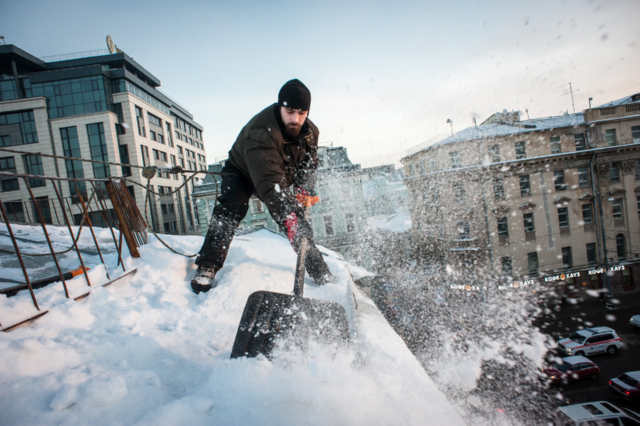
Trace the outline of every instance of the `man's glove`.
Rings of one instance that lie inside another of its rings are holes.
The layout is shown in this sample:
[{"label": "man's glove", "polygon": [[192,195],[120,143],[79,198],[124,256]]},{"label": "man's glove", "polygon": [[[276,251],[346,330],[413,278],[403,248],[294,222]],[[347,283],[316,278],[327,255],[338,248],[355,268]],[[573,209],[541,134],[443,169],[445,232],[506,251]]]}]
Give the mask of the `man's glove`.
[{"label": "man's glove", "polygon": [[310,195],[309,192],[304,189],[296,189],[296,198],[299,204],[304,208],[310,207],[314,205],[320,201],[319,196],[315,195]]},{"label": "man's glove", "polygon": [[286,218],[284,223],[287,230],[287,236],[290,242],[294,244],[296,240],[298,240],[303,237],[312,238],[312,231],[310,227],[308,222],[303,218],[298,217],[295,212],[291,212]]}]

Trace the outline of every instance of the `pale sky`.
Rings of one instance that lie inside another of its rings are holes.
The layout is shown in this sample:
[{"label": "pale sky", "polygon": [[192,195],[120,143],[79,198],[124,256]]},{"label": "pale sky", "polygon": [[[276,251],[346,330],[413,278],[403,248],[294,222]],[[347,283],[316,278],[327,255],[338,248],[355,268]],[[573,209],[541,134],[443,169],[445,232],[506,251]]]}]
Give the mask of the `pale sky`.
[{"label": "pale sky", "polygon": [[591,95],[594,106],[640,91],[640,0],[539,0],[535,2],[500,1],[367,1],[252,1],[69,1],[27,0],[6,2],[1,5],[0,34],[9,42],[38,57],[104,49],[108,33],[119,47],[162,81],[161,90],[187,109],[203,127],[209,163],[224,157],[244,124],[261,109],[277,100],[277,92],[285,81],[298,77],[312,90],[311,119],[320,127],[320,144],[346,147],[352,161],[367,166],[397,162],[416,146],[433,143],[449,135],[448,117],[452,120],[455,132],[472,125],[474,115],[480,122],[496,111],[518,109],[532,118],[573,112],[568,83],[573,85],[576,112],[584,110]]}]

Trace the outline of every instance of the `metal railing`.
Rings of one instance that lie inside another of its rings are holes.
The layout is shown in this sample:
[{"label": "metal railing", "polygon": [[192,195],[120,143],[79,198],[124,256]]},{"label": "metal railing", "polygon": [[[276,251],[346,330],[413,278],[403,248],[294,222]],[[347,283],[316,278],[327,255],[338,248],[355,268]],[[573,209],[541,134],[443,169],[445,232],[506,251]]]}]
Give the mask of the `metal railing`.
[{"label": "metal railing", "polygon": [[[88,228],[97,254],[104,268],[107,281],[98,285],[107,286],[136,272],[136,268],[127,270],[122,258],[123,238],[127,244],[130,254],[134,257],[140,257],[137,248],[147,242],[146,224],[127,190],[123,180],[107,179],[82,179],[11,174],[23,181],[30,198],[30,203],[22,201],[22,205],[31,204],[35,222],[41,227],[49,253],[26,253],[21,250],[18,238],[14,232],[12,222],[4,202],[0,201],[0,212],[22,271],[24,283],[8,288],[0,289],[0,293],[11,296],[23,290],[28,290],[37,313],[10,325],[0,324],[1,331],[7,331],[44,315],[49,311],[41,309],[34,289],[59,281],[66,297],[78,300],[88,296],[90,288],[97,286],[90,279],[87,266],[78,242],[83,229]],[[117,255],[116,267],[121,266],[123,273],[113,279],[98,239],[90,216],[91,212],[99,212],[109,229]],[[55,276],[33,281],[24,260],[24,256],[47,256],[51,257],[57,271]],[[56,251],[48,228],[51,224],[51,209],[60,217],[70,236],[71,246],[63,251]],[[47,201],[46,210],[43,202],[35,197],[29,180],[36,177],[50,182],[57,198]],[[67,282],[72,276],[83,274],[88,290],[76,296],[71,296]],[[72,271],[63,271],[59,256],[73,250],[77,257],[80,267]],[[73,215],[69,198],[77,198],[81,207],[81,220],[75,234],[69,217]],[[64,198],[59,186],[62,181],[75,182],[77,191],[73,196]],[[90,194],[86,201],[79,189],[79,181],[91,184]],[[103,199],[103,193],[98,186],[98,182],[105,185],[113,209],[108,208]],[[118,238],[115,229],[119,232]]]}]

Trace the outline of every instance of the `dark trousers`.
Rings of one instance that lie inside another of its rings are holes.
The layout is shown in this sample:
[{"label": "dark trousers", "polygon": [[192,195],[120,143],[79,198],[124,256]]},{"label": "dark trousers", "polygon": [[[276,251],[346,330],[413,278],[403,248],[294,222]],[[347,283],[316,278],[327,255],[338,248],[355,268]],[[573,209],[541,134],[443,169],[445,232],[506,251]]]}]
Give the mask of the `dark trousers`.
[{"label": "dark trousers", "polygon": [[[221,194],[217,200],[204,242],[196,261],[198,265],[213,267],[216,271],[222,268],[228,253],[228,249],[239,224],[246,215],[249,207],[249,199],[255,193],[255,189],[251,181],[238,170],[227,162],[222,171],[222,177]],[[305,267],[310,276],[316,281],[322,278],[329,270],[313,240],[310,238],[305,261]],[[286,227],[283,221],[277,224],[286,235]],[[297,238],[292,245],[297,254],[298,250]],[[273,218],[281,216],[271,213]]]}]

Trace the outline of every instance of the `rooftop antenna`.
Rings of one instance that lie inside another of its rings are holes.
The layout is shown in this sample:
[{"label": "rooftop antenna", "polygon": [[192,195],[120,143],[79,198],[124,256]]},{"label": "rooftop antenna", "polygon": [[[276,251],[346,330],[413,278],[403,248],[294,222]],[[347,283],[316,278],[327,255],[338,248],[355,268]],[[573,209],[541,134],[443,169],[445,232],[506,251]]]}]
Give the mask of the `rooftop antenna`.
[{"label": "rooftop antenna", "polygon": [[528,108],[525,108],[525,112],[527,116],[527,120],[528,120],[530,119],[529,114]]},{"label": "rooftop antenna", "polygon": [[593,108],[592,107],[592,103],[593,97],[589,97],[588,99],[589,109]]},{"label": "rooftop antenna", "polygon": [[570,81],[569,84],[569,90],[571,98],[572,105],[573,111],[574,115],[575,113],[575,107],[573,91],[572,87],[572,83]]},{"label": "rooftop antenna", "polygon": [[5,37],[2,35],[0,35],[0,44],[5,44]]},{"label": "rooftop antenna", "polygon": [[453,121],[449,118],[447,118],[446,123],[450,125],[451,135],[452,137],[453,135]]}]

